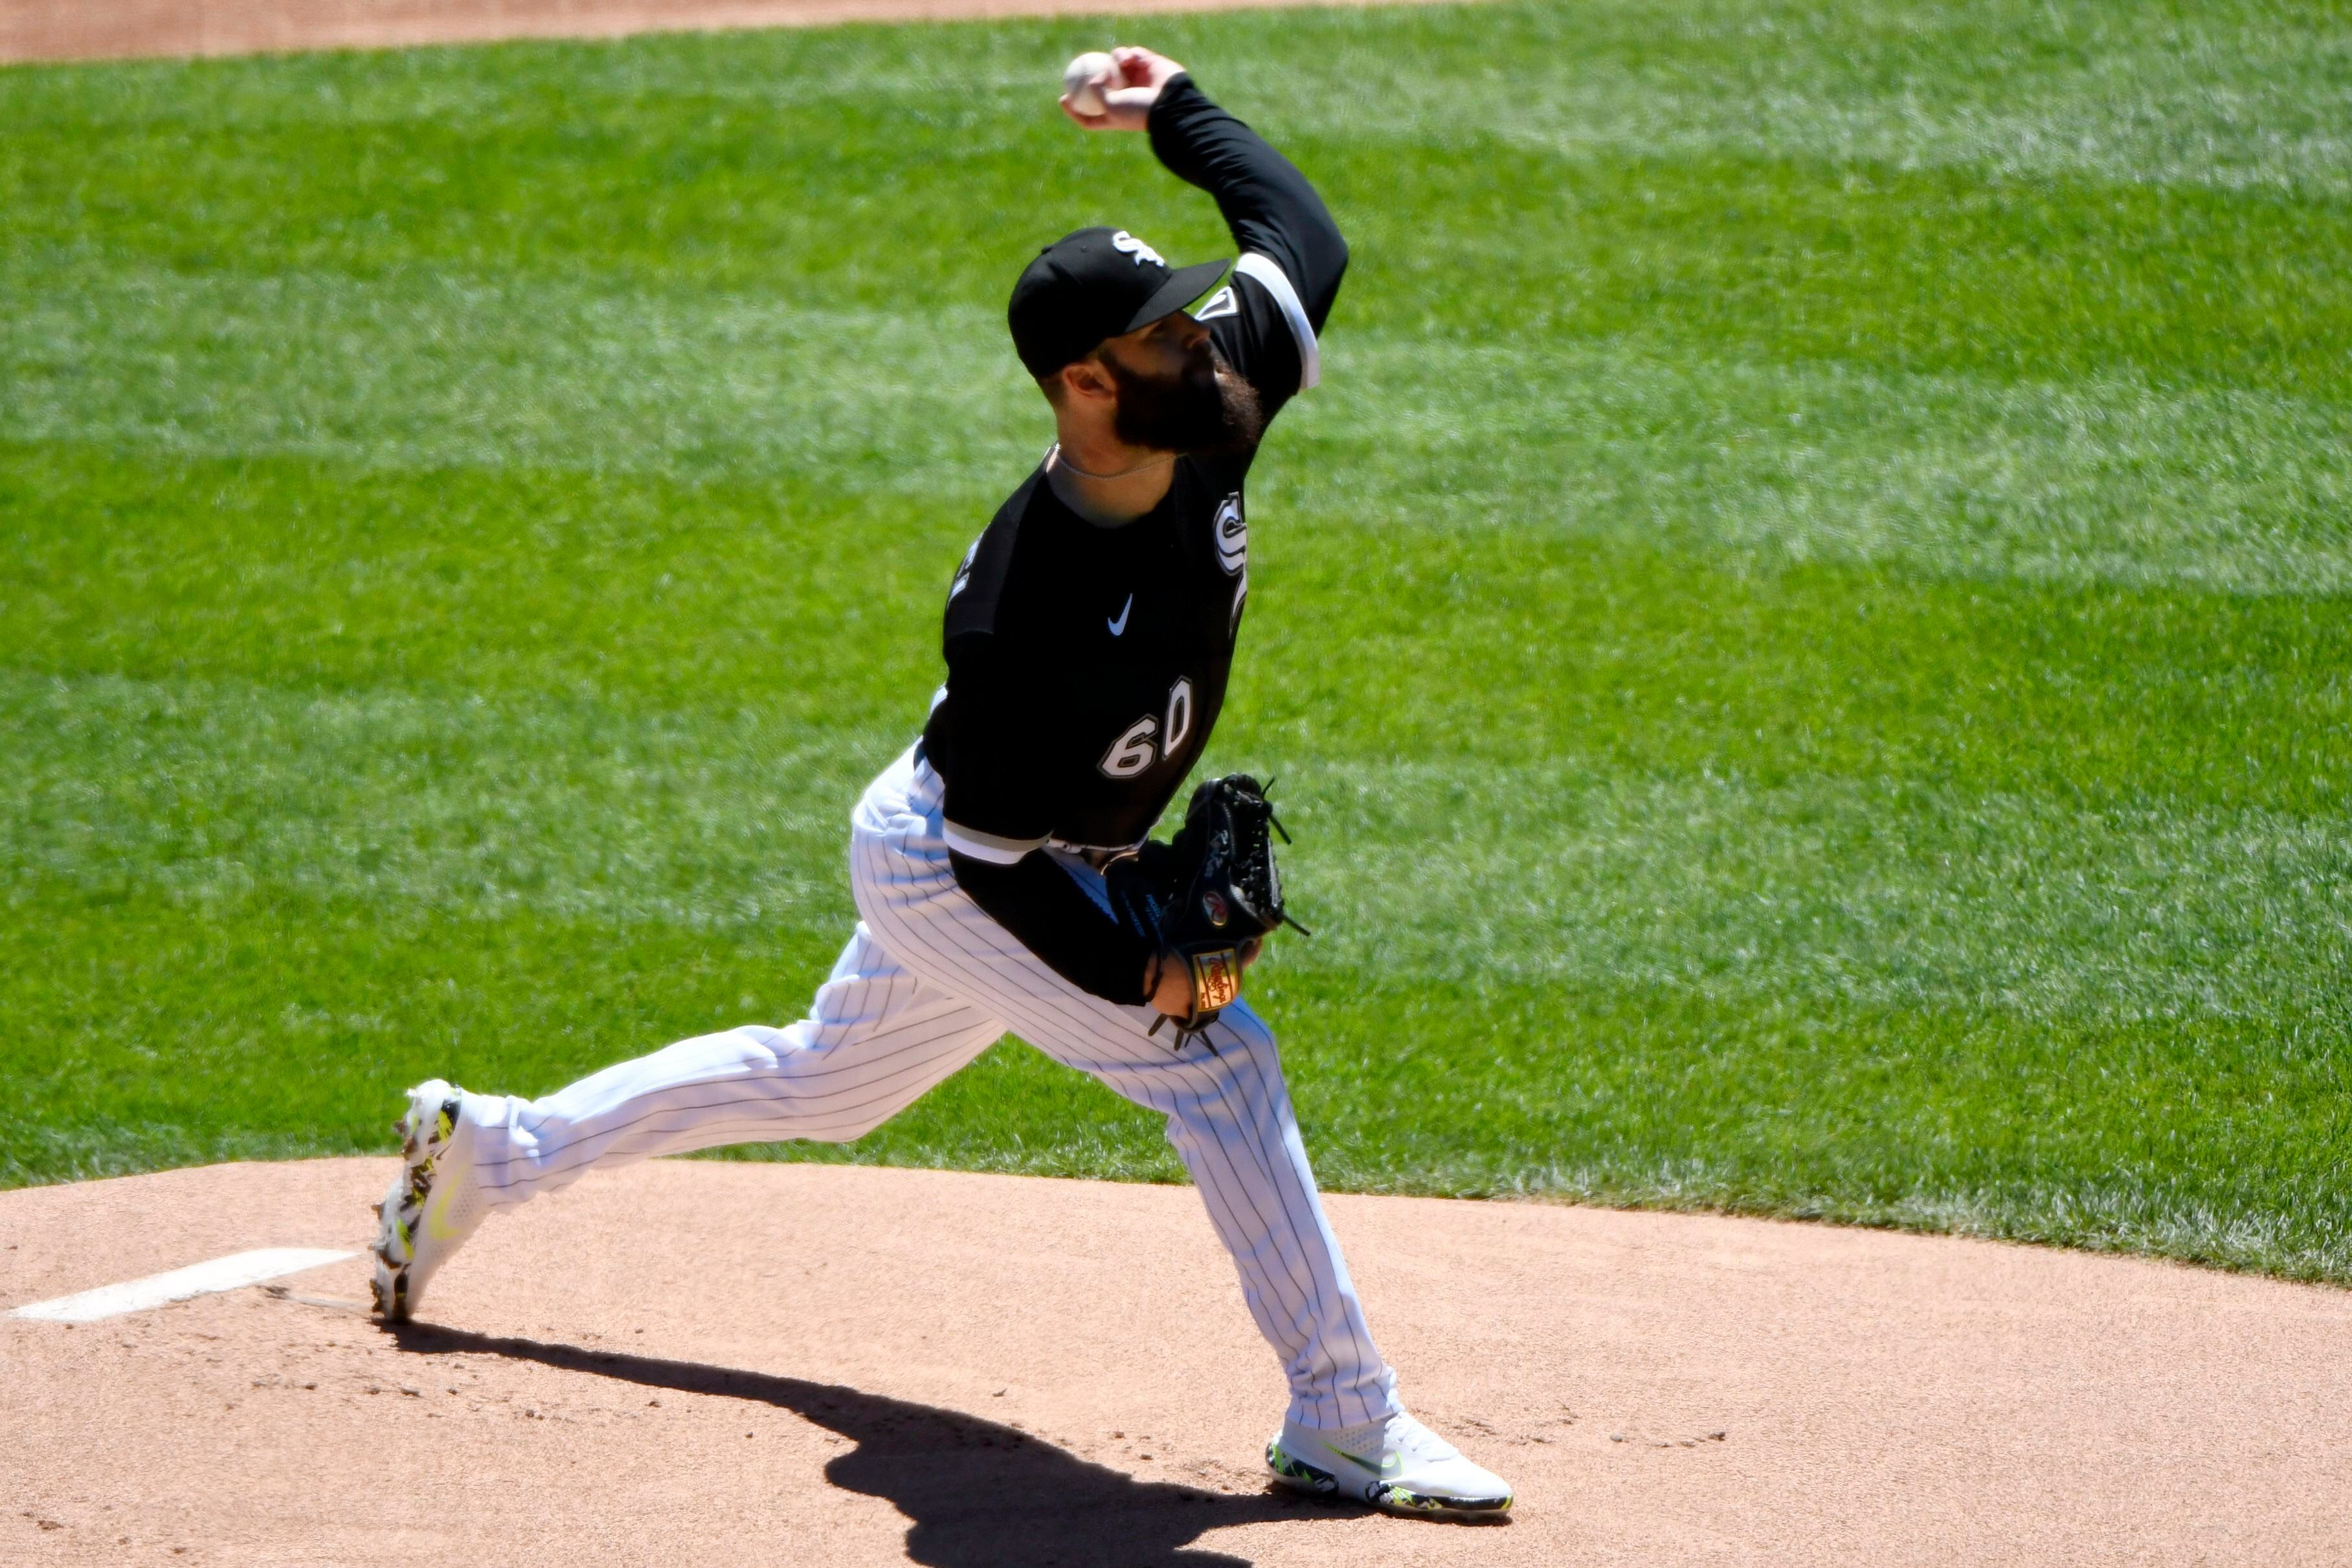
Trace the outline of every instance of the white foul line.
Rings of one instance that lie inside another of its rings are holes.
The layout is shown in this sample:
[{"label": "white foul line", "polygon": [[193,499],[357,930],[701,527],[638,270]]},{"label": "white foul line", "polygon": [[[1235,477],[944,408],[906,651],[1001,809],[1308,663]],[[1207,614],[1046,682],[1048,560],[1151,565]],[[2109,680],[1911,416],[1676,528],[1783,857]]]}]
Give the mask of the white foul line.
[{"label": "white foul line", "polygon": [[229,1290],[354,1257],[348,1251],[280,1247],[247,1251],[134,1280],[106,1286],[14,1310],[10,1317],[76,1323],[88,1322],[187,1300],[200,1295]]}]

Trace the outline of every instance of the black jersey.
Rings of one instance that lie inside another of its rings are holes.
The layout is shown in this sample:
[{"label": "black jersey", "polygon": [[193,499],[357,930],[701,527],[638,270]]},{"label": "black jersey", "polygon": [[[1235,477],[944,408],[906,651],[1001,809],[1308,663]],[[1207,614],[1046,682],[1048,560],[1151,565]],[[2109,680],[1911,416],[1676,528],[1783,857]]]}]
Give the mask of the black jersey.
[{"label": "black jersey", "polygon": [[[1111,528],[1088,522],[1056,498],[1040,465],[1007,500],[956,570],[942,626],[949,676],[924,731],[924,752],[945,783],[946,835],[960,884],[1060,973],[1097,995],[1139,1003],[1146,952],[1116,928],[1044,850],[1049,847],[1122,848],[1145,838],[1202,752],[1222,708],[1248,594],[1245,480],[1255,452],[1178,458],[1168,495],[1146,516]],[[1150,117],[1152,146],[1171,170],[1213,195],[1243,252],[1231,280],[1195,312],[1227,363],[1255,386],[1269,420],[1291,396],[1319,380],[1318,337],[1346,267],[1346,247],[1313,188],[1279,154],[1181,75],[1165,87]]]},{"label": "black jersey", "polygon": [[1198,757],[1221,710],[1246,595],[1245,458],[1213,460],[1179,458],[1168,494],[1151,512],[1118,527],[1097,526],[1075,513],[1056,497],[1041,467],[1013,493],[966,558],[949,594],[944,638],[951,678],[926,731],[926,751],[946,781],[950,844],[969,856],[1006,862],[1055,840],[1067,846],[1121,848],[1145,838]]}]

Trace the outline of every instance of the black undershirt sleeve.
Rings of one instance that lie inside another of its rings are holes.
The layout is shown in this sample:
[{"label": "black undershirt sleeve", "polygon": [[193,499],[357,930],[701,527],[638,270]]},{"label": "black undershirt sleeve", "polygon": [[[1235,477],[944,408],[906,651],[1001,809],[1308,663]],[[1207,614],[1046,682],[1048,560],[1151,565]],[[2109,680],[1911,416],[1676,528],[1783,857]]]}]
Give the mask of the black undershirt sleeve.
[{"label": "black undershirt sleeve", "polygon": [[1298,170],[1242,121],[1212,101],[1185,73],[1166,83],[1148,119],[1152,149],[1171,173],[1211,194],[1242,251],[1265,255],[1281,266],[1318,335],[1336,299],[1349,258],[1347,245],[1319,195]]},{"label": "black undershirt sleeve", "polygon": [[1079,886],[1064,866],[1041,850],[1032,852],[1012,866],[994,864],[950,851],[950,863],[960,888],[1057,974],[1084,991],[1117,1004],[1135,1005],[1145,1002],[1144,973],[1156,945],[1119,926]]}]

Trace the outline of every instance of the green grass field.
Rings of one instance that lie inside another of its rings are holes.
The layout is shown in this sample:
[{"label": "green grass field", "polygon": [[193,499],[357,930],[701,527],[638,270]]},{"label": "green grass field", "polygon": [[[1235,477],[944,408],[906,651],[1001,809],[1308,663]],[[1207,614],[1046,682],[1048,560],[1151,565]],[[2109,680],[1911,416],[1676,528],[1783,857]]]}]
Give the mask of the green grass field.
[{"label": "green grass field", "polygon": [[[1332,1187],[1730,1208],[2062,1241],[2352,1282],[2352,15],[2338,5],[1602,3],[836,30],[0,73],[0,1182],[27,1184],[226,1158],[383,1150],[398,1089],[429,1072],[525,1093],[713,1026],[794,1016],[845,934],[845,816],[865,778],[911,738],[938,676],[937,616],[955,559],[1051,434],[1001,324],[1009,280],[1045,238],[1112,219],[1180,259],[1225,252],[1213,207],[1158,171],[1140,138],[1082,138],[1050,110],[1058,63],[1116,35],[1165,47],[1322,184],[1357,258],[1326,344],[1327,383],[1278,426],[1254,489],[1254,614],[1212,764],[1281,774],[1297,909],[1318,930],[1258,971],[1320,1173]],[[859,1145],[751,1153],[1154,1179],[1181,1174],[1150,1119],[1011,1044]]]}]

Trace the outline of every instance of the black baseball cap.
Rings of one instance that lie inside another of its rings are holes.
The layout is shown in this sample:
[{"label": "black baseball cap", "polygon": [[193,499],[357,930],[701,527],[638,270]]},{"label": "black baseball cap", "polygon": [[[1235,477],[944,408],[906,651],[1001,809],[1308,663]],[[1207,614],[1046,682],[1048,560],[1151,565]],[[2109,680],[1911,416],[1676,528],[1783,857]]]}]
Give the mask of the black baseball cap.
[{"label": "black baseball cap", "polygon": [[1104,341],[1139,329],[1176,312],[1205,293],[1230,264],[1222,260],[1171,269],[1154,249],[1124,230],[1095,226],[1072,233],[1048,246],[1024,268],[1013,291],[1007,314],[1016,351],[1032,375],[1042,379],[1086,355]]}]

